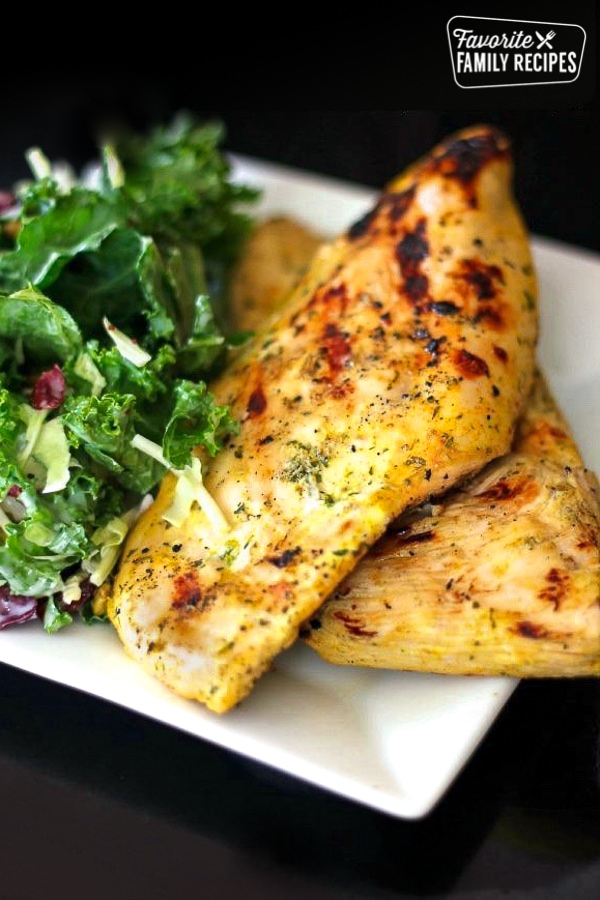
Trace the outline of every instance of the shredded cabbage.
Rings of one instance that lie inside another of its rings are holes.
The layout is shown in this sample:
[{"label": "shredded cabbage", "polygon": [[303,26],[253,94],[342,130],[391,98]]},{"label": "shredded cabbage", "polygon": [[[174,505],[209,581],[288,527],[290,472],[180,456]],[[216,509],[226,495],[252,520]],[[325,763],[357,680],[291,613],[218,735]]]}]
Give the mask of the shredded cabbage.
[{"label": "shredded cabbage", "polygon": [[151,359],[151,355],[146,351],[135,341],[128,336],[114,325],[105,317],[103,317],[103,324],[107,334],[113,341],[122,357],[138,367],[142,367],[148,363]]},{"label": "shredded cabbage", "polygon": [[56,417],[43,424],[33,450],[33,456],[46,468],[46,478],[42,493],[50,493],[62,490],[69,483],[70,473],[69,468],[71,456],[63,425],[60,417]]}]

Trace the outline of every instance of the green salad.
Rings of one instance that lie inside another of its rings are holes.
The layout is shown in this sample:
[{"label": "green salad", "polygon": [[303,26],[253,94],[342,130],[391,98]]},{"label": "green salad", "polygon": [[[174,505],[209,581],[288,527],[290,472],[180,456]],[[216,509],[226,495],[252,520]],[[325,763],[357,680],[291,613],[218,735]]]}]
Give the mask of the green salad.
[{"label": "green salad", "polygon": [[117,560],[125,536],[141,509],[150,502],[167,467],[186,477],[192,488],[200,473],[192,449],[201,445],[213,456],[237,426],[228,409],[217,404],[206,386],[244,336],[228,333],[225,297],[227,275],[253,220],[250,211],[259,192],[233,181],[229,162],[221,148],[225,130],[220,122],[199,123],[184,113],[147,135],[121,136],[99,149],[99,165],[85,177],[67,177],[36,148],[27,153],[32,179],[0,194],[0,628],[39,617],[50,634],[79,618],[88,623],[103,618],[101,590]]}]

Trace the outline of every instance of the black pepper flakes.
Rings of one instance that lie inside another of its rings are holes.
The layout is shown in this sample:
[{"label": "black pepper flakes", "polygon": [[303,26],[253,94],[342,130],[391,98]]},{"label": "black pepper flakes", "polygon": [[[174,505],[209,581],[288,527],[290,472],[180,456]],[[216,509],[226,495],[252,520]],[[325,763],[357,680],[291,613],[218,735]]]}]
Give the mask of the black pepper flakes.
[{"label": "black pepper flakes", "polygon": [[301,547],[294,547],[296,548],[284,550],[280,555],[267,557],[267,561],[278,568],[286,568],[294,559],[297,556],[301,553]]}]

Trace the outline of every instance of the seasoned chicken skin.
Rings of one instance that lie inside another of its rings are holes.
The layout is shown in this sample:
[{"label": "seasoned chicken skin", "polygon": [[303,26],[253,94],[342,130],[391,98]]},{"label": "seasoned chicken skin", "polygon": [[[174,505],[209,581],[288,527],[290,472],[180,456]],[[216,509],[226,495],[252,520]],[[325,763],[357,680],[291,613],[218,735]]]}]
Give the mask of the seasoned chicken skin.
[{"label": "seasoned chicken skin", "polygon": [[162,517],[172,500],[175,478],[167,474],[155,503],[141,516],[127,541],[108,605],[108,613],[127,651],[171,689],[222,714],[241,701],[299,630],[400,513],[464,479],[510,448],[516,422],[531,386],[537,333],[537,290],[527,231],[512,194],[512,163],[509,143],[500,132],[482,125],[451,137],[389,186],[371,212],[335,240],[322,246],[283,309],[211,386],[219,403],[230,405],[241,429],[213,460],[202,455],[205,484],[229,524],[228,531],[217,528],[201,506],[194,507],[181,528],[171,527]]},{"label": "seasoned chicken skin", "polygon": [[316,614],[303,633],[308,644],[331,663],[450,674],[503,675],[518,677],[600,676],[600,493],[596,477],[585,467],[573,439],[540,374],[519,426],[513,452],[495,461],[465,485],[450,492],[431,507],[400,518]]}]

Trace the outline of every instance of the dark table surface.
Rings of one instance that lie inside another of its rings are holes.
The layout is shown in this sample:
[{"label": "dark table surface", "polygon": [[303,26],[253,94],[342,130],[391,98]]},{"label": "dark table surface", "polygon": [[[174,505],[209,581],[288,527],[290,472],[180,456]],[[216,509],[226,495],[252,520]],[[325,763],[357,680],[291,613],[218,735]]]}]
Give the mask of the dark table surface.
[{"label": "dark table surface", "polygon": [[[423,819],[406,822],[353,803],[124,709],[7,666],[0,666],[0,900],[36,900],[43,897],[130,898],[301,898],[305,900],[436,897],[541,900],[596,900],[600,895],[600,681],[522,681],[472,758],[434,810]],[[227,122],[229,149],[378,186],[451,129],[485,118],[505,127],[516,143],[516,190],[532,231],[600,252],[597,141],[591,136],[595,112],[576,110],[552,113],[295,113],[212,113]],[[0,166],[3,184],[21,175],[22,151],[39,143],[51,158],[62,156],[80,164],[92,154],[94,129],[103,116],[128,118],[141,127],[191,103],[187,97],[165,89],[118,96],[108,85],[63,86],[52,104],[11,107],[4,116]]]}]

